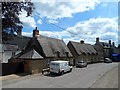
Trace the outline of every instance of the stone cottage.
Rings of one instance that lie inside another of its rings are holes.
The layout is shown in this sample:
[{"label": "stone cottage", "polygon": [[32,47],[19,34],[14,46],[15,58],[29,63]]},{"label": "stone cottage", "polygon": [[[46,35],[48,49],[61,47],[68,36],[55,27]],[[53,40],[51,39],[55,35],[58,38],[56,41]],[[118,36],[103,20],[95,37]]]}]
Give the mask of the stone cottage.
[{"label": "stone cottage", "polygon": [[23,71],[22,66],[23,68],[23,66],[22,62],[15,62],[13,63],[9,61],[12,59],[12,58],[23,50],[25,49],[23,48],[25,48],[27,44],[30,39],[30,37],[22,36],[21,33],[21,29],[19,29],[17,35],[12,35],[10,34],[9,36],[10,40],[5,41],[7,40],[2,40],[2,42],[0,42],[0,57],[1,71],[2,71],[1,75],[5,75],[15,73],[22,73]]},{"label": "stone cottage", "polygon": [[79,60],[83,60],[89,63],[91,62],[95,62],[99,61],[98,57],[99,57],[97,52],[92,45],[84,43],[84,41],[82,40],[79,42],[69,41],[68,45],[67,45],[69,49],[73,55],[74,59],[74,66]]},{"label": "stone cottage", "polygon": [[19,54],[15,56],[13,61],[18,61],[16,60],[20,61],[20,60],[24,61],[24,69],[25,73],[33,73],[31,74],[41,72],[43,68],[47,68],[48,67],[51,60],[70,60],[68,61],[72,62],[72,55],[66,44],[65,44],[63,40],[52,38],[40,35],[39,34],[39,30],[36,28],[37,29],[33,30],[33,36],[29,41],[25,49]]},{"label": "stone cottage", "polygon": [[105,59],[103,58],[111,58],[112,54],[114,53],[118,53],[117,47],[116,47],[114,42],[112,42],[112,44],[110,39],[107,44],[107,42],[101,42],[100,43],[99,38],[100,37],[96,38],[96,42],[94,46],[95,49],[98,53],[102,61],[103,60]]}]

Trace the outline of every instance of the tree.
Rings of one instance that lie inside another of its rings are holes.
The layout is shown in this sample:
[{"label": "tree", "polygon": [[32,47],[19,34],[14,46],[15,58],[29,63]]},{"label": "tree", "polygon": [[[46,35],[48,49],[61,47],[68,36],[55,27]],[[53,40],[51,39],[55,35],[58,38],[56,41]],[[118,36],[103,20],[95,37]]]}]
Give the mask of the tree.
[{"label": "tree", "polygon": [[22,9],[26,11],[27,13],[26,17],[31,15],[32,12],[34,8],[33,3],[29,2],[19,2],[20,1],[18,0],[18,2],[0,2],[2,3],[2,40],[5,41],[3,40],[7,41],[5,40],[10,40],[9,36],[10,34],[14,34],[15,31],[17,33],[19,28],[22,27],[22,22],[20,22],[20,20],[18,16],[20,13],[21,10],[22,12]]}]

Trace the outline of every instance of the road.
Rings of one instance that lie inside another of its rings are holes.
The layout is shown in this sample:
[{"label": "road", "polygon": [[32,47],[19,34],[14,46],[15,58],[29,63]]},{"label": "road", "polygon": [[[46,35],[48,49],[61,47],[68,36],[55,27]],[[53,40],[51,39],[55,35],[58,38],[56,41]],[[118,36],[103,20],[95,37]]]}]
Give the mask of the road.
[{"label": "road", "polygon": [[[85,68],[73,68],[73,71],[71,73],[67,73],[61,76],[48,76],[50,75],[46,76],[42,75],[41,77],[40,75],[34,76],[34,75],[30,78],[25,79],[15,82],[4,85],[3,84],[3,88],[90,88],[91,86],[95,87],[94,86],[96,82],[97,81],[103,76],[108,73],[109,73],[109,71],[113,70],[113,69],[118,67],[118,63],[112,63],[108,64],[104,63],[98,63],[96,64],[90,64]],[[118,88],[118,80],[116,78],[118,77],[114,77],[115,79],[114,78],[116,85],[112,88]],[[114,73],[117,75],[118,75],[118,72]],[[112,87],[112,85],[110,86]]]},{"label": "road", "polygon": [[118,72],[118,68],[113,68],[113,69],[106,73],[92,85],[91,88],[111,88],[118,87],[118,74],[115,73]]}]

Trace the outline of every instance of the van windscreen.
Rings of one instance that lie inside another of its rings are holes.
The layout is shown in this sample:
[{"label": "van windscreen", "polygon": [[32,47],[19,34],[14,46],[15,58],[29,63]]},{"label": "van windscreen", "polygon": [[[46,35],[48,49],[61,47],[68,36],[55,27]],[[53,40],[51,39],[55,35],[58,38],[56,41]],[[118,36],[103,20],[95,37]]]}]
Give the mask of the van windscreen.
[{"label": "van windscreen", "polygon": [[51,63],[51,65],[58,66],[60,64],[56,63]]}]

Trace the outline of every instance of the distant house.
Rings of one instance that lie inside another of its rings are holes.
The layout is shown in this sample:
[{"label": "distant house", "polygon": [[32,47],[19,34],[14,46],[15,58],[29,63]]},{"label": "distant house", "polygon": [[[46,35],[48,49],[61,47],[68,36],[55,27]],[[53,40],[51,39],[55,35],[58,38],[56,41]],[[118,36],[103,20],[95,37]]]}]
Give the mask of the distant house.
[{"label": "distant house", "polygon": [[2,66],[1,71],[2,69],[2,75],[5,75],[15,73],[22,73],[23,71],[22,66],[23,68],[23,63],[21,62],[15,62],[13,63],[9,61],[14,57],[14,56],[18,54],[23,50],[25,49],[23,48],[25,48],[27,44],[30,39],[30,37],[22,36],[21,34],[21,30],[17,30],[20,31],[16,34],[18,35],[9,35],[9,38],[12,39],[7,41],[3,40],[1,41],[0,44],[0,63]]},{"label": "distant house", "polygon": [[73,55],[74,59],[74,63],[75,65],[77,61],[78,62],[80,60],[84,60],[88,62],[88,63],[91,62],[97,62],[98,61],[98,57],[99,57],[97,52],[92,45],[88,44],[85,44],[83,40],[81,42],[77,42],[69,41],[68,45],[67,45]]},{"label": "distant house", "polygon": [[31,37],[19,35],[10,35],[10,38],[13,40],[4,41],[4,44],[15,45],[17,45],[19,50],[21,50],[25,49],[26,46],[28,42],[31,38]]},{"label": "distant house", "polygon": [[0,44],[0,57],[1,63],[8,63],[9,59],[13,58],[11,57],[14,56],[18,49],[18,46],[16,45],[4,44]]},{"label": "distant house", "polygon": [[104,58],[111,58],[111,55],[114,53],[118,53],[117,46],[116,48],[114,41],[112,44],[110,39],[108,43],[104,42],[100,42],[98,37],[97,39],[96,37],[96,42],[94,46],[94,47],[98,53],[101,57],[102,60],[104,60]]},{"label": "distant house", "polygon": [[40,35],[39,34],[39,30],[37,30],[37,27],[34,31],[33,29],[33,36],[29,41],[25,49],[19,54],[15,56],[13,61],[18,61],[16,60],[20,61],[20,60],[24,61],[24,68],[26,73],[36,73],[41,72],[43,68],[47,68],[49,64],[50,61],[53,60],[70,60],[68,61],[73,62],[71,61],[72,59],[72,55],[67,46],[64,42],[63,40],[52,38]]},{"label": "distant house", "polygon": [[[4,40],[3,39],[0,45],[0,51],[4,53],[2,53],[3,55],[7,52],[9,52],[9,59],[13,57],[15,55],[19,53],[23,50],[24,50],[28,42],[31,38],[32,37],[22,36],[21,34],[22,32],[21,27],[18,31],[17,35],[13,34],[12,36],[10,33],[9,38],[11,39],[6,41]],[[5,55],[6,61],[8,60]],[[4,63],[4,62],[5,61],[1,62]]]}]

